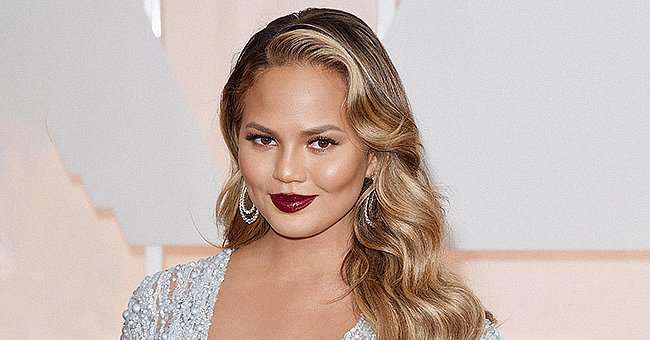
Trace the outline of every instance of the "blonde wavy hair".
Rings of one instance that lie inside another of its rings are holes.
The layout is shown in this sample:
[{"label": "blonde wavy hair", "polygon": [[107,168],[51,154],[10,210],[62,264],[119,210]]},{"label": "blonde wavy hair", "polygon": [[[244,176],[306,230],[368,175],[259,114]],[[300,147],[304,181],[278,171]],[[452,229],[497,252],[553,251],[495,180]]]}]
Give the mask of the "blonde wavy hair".
[{"label": "blonde wavy hair", "polygon": [[[375,330],[379,339],[478,339],[482,333],[485,317],[496,323],[495,319],[457,275],[448,270],[443,264],[445,227],[445,213],[442,203],[444,198],[432,185],[421,139],[406,95],[399,76],[383,46],[371,29],[359,18],[339,9],[309,8],[276,19],[252,36],[240,54],[223,89],[220,105],[221,130],[231,155],[231,172],[217,201],[216,217],[225,227],[224,246],[236,249],[260,238],[271,228],[265,218],[259,218],[251,225],[246,224],[238,214],[239,195],[243,180],[238,164],[238,138],[242,119],[244,96],[261,72],[272,67],[291,65],[311,65],[337,71],[347,82],[345,106],[351,127],[365,144],[377,157],[377,170],[373,179],[364,181],[362,192],[353,209],[355,216],[351,244],[340,269],[341,276],[349,288],[341,298],[351,293],[355,311],[360,311]],[[374,227],[364,224],[363,203],[373,189],[376,193],[375,202],[370,211]]]}]

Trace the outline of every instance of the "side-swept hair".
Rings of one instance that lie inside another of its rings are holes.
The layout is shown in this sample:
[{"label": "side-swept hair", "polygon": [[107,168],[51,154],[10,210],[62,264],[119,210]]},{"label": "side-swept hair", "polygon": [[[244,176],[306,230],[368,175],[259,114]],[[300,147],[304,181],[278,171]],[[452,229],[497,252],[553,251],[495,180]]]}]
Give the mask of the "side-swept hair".
[{"label": "side-swept hair", "polygon": [[[289,65],[312,65],[337,71],[347,82],[345,106],[348,122],[359,138],[377,157],[377,170],[373,181],[365,181],[361,194],[353,208],[355,216],[350,248],[341,265],[341,276],[349,288],[343,296],[351,293],[355,311],[360,311],[374,328],[379,339],[478,339],[483,331],[484,319],[496,320],[458,276],[444,266],[445,211],[442,205],[444,198],[432,183],[419,132],[400,78],[385,49],[372,30],[360,18],[341,10],[317,8],[309,8],[276,19],[252,36],[240,54],[223,89],[220,106],[221,131],[231,155],[231,173],[218,199],[216,217],[226,227],[224,242],[228,247],[237,248],[259,239],[271,228],[263,217],[249,226],[238,215],[239,192],[243,182],[238,163],[238,137],[242,119],[244,96],[259,74],[268,68]],[[364,223],[362,203],[374,188],[377,202],[372,209],[373,228]]]}]

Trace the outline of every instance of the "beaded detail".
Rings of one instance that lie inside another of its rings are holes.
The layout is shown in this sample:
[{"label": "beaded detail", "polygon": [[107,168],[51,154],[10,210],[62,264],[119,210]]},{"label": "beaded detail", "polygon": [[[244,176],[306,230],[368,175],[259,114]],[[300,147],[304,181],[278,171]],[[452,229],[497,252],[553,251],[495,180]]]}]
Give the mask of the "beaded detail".
[{"label": "beaded detail", "polygon": [[484,321],[484,331],[479,340],[504,340],[503,338],[497,330],[498,329],[494,328],[490,320],[486,319]]},{"label": "beaded detail", "polygon": [[[121,335],[121,340],[136,339],[182,339],[207,340],[208,333],[220,285],[224,278],[228,263],[233,249],[225,248],[217,254],[206,258],[175,266],[145,277],[138,287],[134,291],[129,301],[126,309],[122,314],[124,320]],[[356,324],[342,336],[342,340],[376,340],[376,335],[372,327],[362,314]],[[480,340],[503,340],[496,331],[486,319],[485,331]]]}]

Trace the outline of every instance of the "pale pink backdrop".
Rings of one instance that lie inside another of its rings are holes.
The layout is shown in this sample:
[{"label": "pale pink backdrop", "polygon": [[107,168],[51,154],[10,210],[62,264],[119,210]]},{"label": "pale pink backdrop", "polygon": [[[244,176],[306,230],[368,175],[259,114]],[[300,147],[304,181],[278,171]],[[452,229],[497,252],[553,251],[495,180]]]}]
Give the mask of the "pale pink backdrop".
[{"label": "pale pink backdrop", "polygon": [[[57,152],[39,127],[39,122],[12,116],[8,121],[0,121],[0,126],[11,133],[4,164],[0,164],[0,215],[2,222],[0,235],[0,339],[118,339],[122,323],[121,314],[132,292],[143,277],[143,248],[127,245],[110,211],[97,209],[90,204],[81,179],[65,172]],[[503,324],[500,329],[505,339],[650,339],[650,252],[452,252],[450,261]],[[161,42],[217,164],[222,168],[227,164],[215,116],[219,91],[227,75],[233,55],[253,32],[274,17],[309,6],[336,7],[353,12],[376,28],[376,1],[272,1],[220,2],[203,0],[191,2],[163,1],[163,38]],[[214,254],[215,249],[207,247],[165,247],[165,267]]]}]

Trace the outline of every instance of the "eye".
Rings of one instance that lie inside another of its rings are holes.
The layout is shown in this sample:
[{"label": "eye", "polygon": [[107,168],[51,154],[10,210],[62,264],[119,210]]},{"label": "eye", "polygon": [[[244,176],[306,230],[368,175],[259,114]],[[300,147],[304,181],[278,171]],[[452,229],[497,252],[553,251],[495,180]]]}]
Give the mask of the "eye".
[{"label": "eye", "polygon": [[315,147],[314,149],[319,152],[323,152],[329,149],[331,149],[331,145],[335,145],[339,144],[333,139],[327,137],[321,136],[317,136],[309,141],[310,146],[312,143]]},{"label": "eye", "polygon": [[[245,137],[247,141],[248,140],[253,140],[254,143],[257,144],[265,146],[269,146],[274,141],[273,137],[267,135],[255,134],[249,134]],[[259,139],[259,142],[255,141]]]}]

